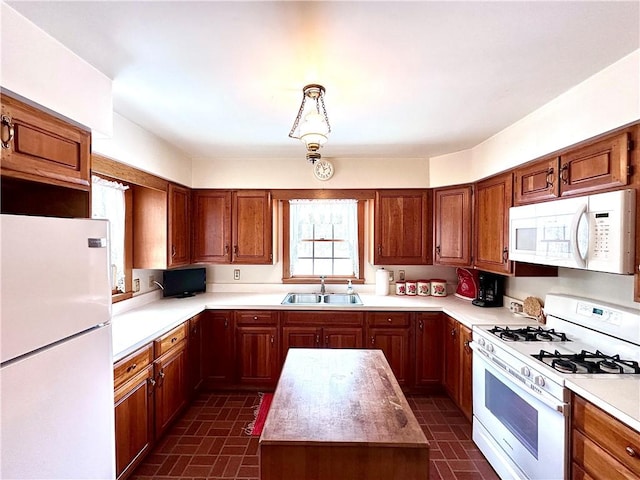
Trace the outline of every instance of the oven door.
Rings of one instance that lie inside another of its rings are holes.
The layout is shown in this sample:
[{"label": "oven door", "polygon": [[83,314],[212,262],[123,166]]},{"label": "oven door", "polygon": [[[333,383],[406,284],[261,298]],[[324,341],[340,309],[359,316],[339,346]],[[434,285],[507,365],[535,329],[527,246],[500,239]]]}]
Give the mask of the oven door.
[{"label": "oven door", "polygon": [[542,479],[549,480],[566,478],[567,466],[567,443],[569,423],[566,404],[547,395],[543,397],[520,386],[501,367],[494,365],[492,361],[480,352],[474,356],[473,369],[473,387],[474,439],[497,472],[506,478]]}]

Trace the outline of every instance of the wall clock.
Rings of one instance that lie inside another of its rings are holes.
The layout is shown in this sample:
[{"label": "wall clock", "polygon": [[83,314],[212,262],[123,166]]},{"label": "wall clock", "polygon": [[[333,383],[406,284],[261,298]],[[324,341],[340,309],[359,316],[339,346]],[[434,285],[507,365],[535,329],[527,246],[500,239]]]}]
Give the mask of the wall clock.
[{"label": "wall clock", "polygon": [[334,172],[334,167],[332,163],[327,160],[318,160],[313,167],[313,172],[316,178],[320,180],[325,181],[329,179],[333,176]]}]

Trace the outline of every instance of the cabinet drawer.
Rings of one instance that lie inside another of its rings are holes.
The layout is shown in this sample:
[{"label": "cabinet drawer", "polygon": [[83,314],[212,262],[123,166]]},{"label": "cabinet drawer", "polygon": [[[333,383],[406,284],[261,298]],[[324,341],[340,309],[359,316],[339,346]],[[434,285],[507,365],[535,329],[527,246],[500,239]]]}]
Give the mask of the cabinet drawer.
[{"label": "cabinet drawer", "polygon": [[[640,478],[640,434],[581,397],[573,395],[572,402],[573,428],[578,430],[627,468],[633,472],[634,476],[629,478]],[[580,438],[578,434],[573,436]]]},{"label": "cabinet drawer", "polygon": [[284,323],[290,325],[300,325],[305,324],[317,326],[362,326],[363,322],[363,313],[359,312],[329,311],[320,312],[318,311],[292,311],[284,313]]},{"label": "cabinet drawer", "polygon": [[149,344],[117,362],[114,366],[114,387],[116,388],[124,383],[140,372],[144,370],[146,366],[150,365],[153,359],[152,344]]},{"label": "cabinet drawer", "polygon": [[380,327],[384,326],[407,327],[410,325],[410,315],[406,313],[396,312],[370,312],[366,314],[367,326],[376,326]]},{"label": "cabinet drawer", "polygon": [[170,350],[173,346],[178,345],[181,341],[185,339],[187,334],[187,322],[185,322],[159,338],[155,340],[155,359],[161,356]]},{"label": "cabinet drawer", "polygon": [[235,314],[236,325],[276,325],[278,317],[277,318],[278,313],[269,311],[254,311],[249,310],[245,311],[236,311]]},{"label": "cabinet drawer", "polygon": [[634,480],[639,477],[631,471],[615,458],[580,432],[574,429],[572,441],[572,453],[573,461],[579,464],[586,474],[597,480]]}]

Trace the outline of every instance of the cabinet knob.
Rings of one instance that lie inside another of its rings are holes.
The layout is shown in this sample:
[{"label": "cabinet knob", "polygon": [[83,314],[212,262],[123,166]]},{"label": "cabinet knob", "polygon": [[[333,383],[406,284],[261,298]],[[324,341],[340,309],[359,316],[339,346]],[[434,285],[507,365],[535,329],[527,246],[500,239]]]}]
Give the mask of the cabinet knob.
[{"label": "cabinet knob", "polygon": [[[2,115],[1,118],[2,133],[1,144],[2,149],[10,149],[10,143],[14,136],[15,130],[12,122],[10,117],[6,115]],[[7,130],[7,139],[4,138],[4,130],[5,126]]]},{"label": "cabinet knob", "polygon": [[257,321],[258,319],[257,315],[256,317],[255,315],[253,318],[254,321]]},{"label": "cabinet knob", "polygon": [[391,318],[387,318],[387,322],[390,323],[392,323],[392,319]]},{"label": "cabinet knob", "polygon": [[626,452],[629,456],[633,457],[637,457],[638,455],[634,448],[630,446],[627,446],[625,449]]}]

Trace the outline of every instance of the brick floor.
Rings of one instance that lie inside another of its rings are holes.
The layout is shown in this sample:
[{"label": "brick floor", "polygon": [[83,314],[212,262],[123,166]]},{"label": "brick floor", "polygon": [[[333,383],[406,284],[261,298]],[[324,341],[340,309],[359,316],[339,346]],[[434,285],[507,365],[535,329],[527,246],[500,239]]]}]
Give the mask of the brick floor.
[{"label": "brick floor", "polygon": [[[254,419],[254,409],[260,399],[256,393],[202,393],[134,472],[130,479],[135,480],[197,480],[212,479],[259,480],[258,437],[247,436],[244,429]],[[430,444],[430,478],[434,480],[497,480],[497,476],[471,439],[471,425],[448,397],[410,396],[408,401]]]}]

